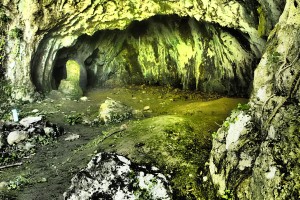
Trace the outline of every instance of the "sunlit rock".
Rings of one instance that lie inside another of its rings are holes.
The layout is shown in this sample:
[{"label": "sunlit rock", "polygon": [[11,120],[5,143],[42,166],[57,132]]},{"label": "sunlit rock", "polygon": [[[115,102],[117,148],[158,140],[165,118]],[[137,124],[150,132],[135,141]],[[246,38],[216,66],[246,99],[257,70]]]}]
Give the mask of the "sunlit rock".
[{"label": "sunlit rock", "polygon": [[30,125],[41,121],[42,120],[42,116],[29,116],[24,118],[19,122],[19,123],[25,127],[29,127]]},{"label": "sunlit rock", "polygon": [[112,123],[117,123],[125,120],[131,117],[132,115],[132,109],[118,101],[116,101],[112,99],[107,99],[105,102],[100,105],[99,114],[99,116],[100,120],[107,124]]},{"label": "sunlit rock", "polygon": [[[210,157],[209,170],[209,175],[214,186],[218,191],[218,196],[229,197],[229,190],[239,199],[298,199],[300,195],[299,153],[300,151],[299,145],[300,139],[299,134],[300,118],[299,102],[300,98],[299,75],[300,77],[299,48],[300,18],[299,9],[300,1],[295,1],[287,0],[284,11],[279,21],[274,30],[270,33],[267,48],[254,74],[254,86],[249,104],[251,109],[247,111],[234,111],[219,130],[213,142],[213,146]],[[272,1],[269,8],[263,7],[267,9],[275,10],[274,15],[278,15],[275,6],[279,1]]]},{"label": "sunlit rock", "polygon": [[[83,95],[83,91],[81,85],[86,85],[82,83],[87,81],[86,80],[86,75],[85,78],[81,78],[82,74],[81,66],[75,61],[73,60],[68,60],[68,62],[66,64],[66,74],[67,78],[65,80],[61,80],[58,90],[64,94],[68,97],[70,97],[74,99],[78,99]],[[81,80],[81,79],[85,79],[85,80]]]},{"label": "sunlit rock", "polygon": [[156,167],[148,167],[136,165],[126,158],[120,155],[108,153],[99,153],[89,162],[87,168],[82,170],[72,178],[70,187],[64,194],[65,199],[71,200],[100,199],[111,199],[115,200],[124,199],[141,199],[164,200],[169,200],[172,196],[172,190],[165,176],[160,173]]},{"label": "sunlit rock", "polygon": [[28,137],[28,133],[25,131],[20,131],[16,130],[18,131],[14,131],[10,133],[9,134],[7,137],[7,143],[10,145],[17,144],[22,141],[27,139]]}]

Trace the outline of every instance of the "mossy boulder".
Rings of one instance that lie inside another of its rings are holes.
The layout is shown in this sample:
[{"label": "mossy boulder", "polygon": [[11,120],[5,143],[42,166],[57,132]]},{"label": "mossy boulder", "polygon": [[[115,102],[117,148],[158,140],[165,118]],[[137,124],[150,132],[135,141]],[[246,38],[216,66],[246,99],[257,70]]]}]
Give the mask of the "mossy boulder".
[{"label": "mossy boulder", "polygon": [[82,88],[80,86],[80,78],[81,66],[74,60],[68,60],[66,64],[67,76],[68,77],[64,80],[62,80],[59,86],[58,90],[67,96],[73,99],[79,99],[83,94]]},{"label": "mossy boulder", "polygon": [[75,84],[75,82],[64,80],[62,80],[60,85],[59,87],[59,91],[61,92],[68,97],[74,99],[79,99],[83,94],[83,92],[79,85],[80,84]]}]

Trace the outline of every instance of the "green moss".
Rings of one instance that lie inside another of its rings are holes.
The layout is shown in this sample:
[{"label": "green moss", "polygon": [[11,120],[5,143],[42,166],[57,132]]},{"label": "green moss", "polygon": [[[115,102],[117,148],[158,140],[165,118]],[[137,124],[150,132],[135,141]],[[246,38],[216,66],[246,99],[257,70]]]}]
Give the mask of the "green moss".
[{"label": "green moss", "polygon": [[83,92],[79,84],[80,78],[80,65],[74,60],[68,60],[66,64],[67,75],[67,79],[65,80],[61,80],[61,82],[58,89],[60,91],[64,94],[71,98],[75,99],[79,99],[83,94]]},{"label": "green moss", "polygon": [[22,29],[15,27],[17,28],[12,29],[9,33],[10,36],[15,39],[21,39],[23,36],[23,30],[20,30]]},{"label": "green moss", "polygon": [[267,32],[266,27],[267,23],[265,14],[261,5],[257,10],[259,15],[259,22],[258,29],[258,33],[260,37],[267,36]]}]

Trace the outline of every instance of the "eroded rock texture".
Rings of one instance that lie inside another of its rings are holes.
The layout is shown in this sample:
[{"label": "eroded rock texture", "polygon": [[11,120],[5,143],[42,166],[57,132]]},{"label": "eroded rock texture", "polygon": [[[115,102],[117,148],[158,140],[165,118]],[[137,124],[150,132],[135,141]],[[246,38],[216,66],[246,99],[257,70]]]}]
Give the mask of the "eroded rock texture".
[{"label": "eroded rock texture", "polygon": [[113,199],[111,200],[130,199],[132,200],[137,199],[168,200],[172,199],[172,190],[165,176],[159,172],[156,167],[138,166],[123,156],[111,153],[99,153],[89,162],[87,168],[82,170],[73,177],[71,186],[64,194],[65,200],[78,200],[101,199]]},{"label": "eroded rock texture", "polygon": [[269,37],[266,50],[255,72],[254,81],[254,88],[250,102],[251,108],[247,111],[238,111],[234,112],[223,126],[218,132],[217,138],[213,142],[213,148],[211,153],[209,170],[213,183],[218,189],[219,195],[224,195],[226,190],[231,190],[238,199],[299,199],[300,195],[299,162],[300,156],[299,139],[300,141],[300,116],[299,103],[300,93],[299,89],[300,79],[300,68],[299,51],[300,43],[299,39],[300,29],[300,11],[299,7],[300,1],[287,1],[284,12],[280,18],[279,22],[271,33]]},{"label": "eroded rock texture", "polygon": [[[156,83],[176,86],[188,89],[195,89],[219,92],[229,94],[246,94],[251,81],[252,73],[256,62],[260,57],[266,42],[261,37],[269,32],[274,25],[280,11],[280,4],[275,1],[270,1],[260,8],[260,15],[257,10],[261,6],[255,1],[238,1],[212,0],[208,1],[182,0],[176,1],[172,0],[160,1],[153,0],[139,1],[120,1],[88,0],[77,2],[65,0],[57,1],[42,1],[32,0],[10,1],[5,0],[2,4],[11,20],[8,26],[8,32],[15,31],[20,34],[8,34],[6,69],[6,76],[11,82],[14,87],[14,99],[30,99],[34,90],[46,92],[57,88],[64,77],[65,62],[69,59],[74,59],[82,66],[87,69],[93,84],[99,85],[115,83],[116,81],[128,83]],[[260,23],[264,25],[262,30],[258,30]]]}]

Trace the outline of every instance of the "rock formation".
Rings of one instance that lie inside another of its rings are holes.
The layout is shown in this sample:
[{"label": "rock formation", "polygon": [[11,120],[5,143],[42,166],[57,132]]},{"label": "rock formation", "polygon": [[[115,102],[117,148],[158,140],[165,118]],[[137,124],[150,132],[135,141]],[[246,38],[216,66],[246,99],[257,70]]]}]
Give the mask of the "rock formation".
[{"label": "rock formation", "polygon": [[59,87],[68,60],[75,59],[87,72],[89,86],[107,86],[119,84],[145,83],[167,85],[210,92],[245,95],[251,90],[250,109],[242,108],[233,112],[218,132],[213,142],[208,172],[203,180],[208,186],[211,182],[212,191],[208,198],[215,199],[214,189],[218,190],[218,195],[233,196],[240,199],[298,199],[300,195],[299,177],[299,98],[300,66],[299,55],[300,15],[300,0],[209,0],[205,1],[189,0],[133,0],[121,1],[99,0],[71,1],[67,0],[51,1],[23,0],[15,1],[4,0],[1,6],[1,28],[5,27],[5,45],[0,46],[0,53],[6,53],[5,59],[0,58],[5,68],[5,77],[13,86],[12,99],[31,100],[34,92],[48,92]]},{"label": "rock formation", "polygon": [[72,183],[69,189],[64,194],[65,200],[74,200],[79,199],[83,200],[94,199],[111,199],[115,200],[124,199],[142,199],[165,200],[170,200],[172,196],[172,190],[167,179],[163,174],[159,173],[158,168],[154,167],[139,166],[129,160],[123,156],[112,153],[99,153],[89,162],[87,167],[75,175],[72,179]]},{"label": "rock formation", "polygon": [[299,89],[300,79],[299,40],[300,22],[299,1],[287,1],[284,11],[278,23],[270,34],[265,52],[255,72],[254,81],[254,88],[252,92],[250,103],[251,109],[247,111],[238,111],[233,113],[227,120],[219,131],[216,138],[213,142],[213,147],[210,158],[209,173],[215,186],[217,186],[219,195],[226,195],[226,191],[231,190],[236,198],[241,199],[299,199],[300,195],[299,184],[299,155],[300,149],[298,144],[300,139],[299,135],[300,119],[299,103],[300,93]]},{"label": "rock formation", "polygon": [[[265,45],[265,40],[261,38],[258,29],[260,21],[268,25],[263,32],[269,32],[273,26],[277,15],[268,15],[259,20],[257,10],[259,4],[255,1],[246,4],[242,1],[213,0],[209,1],[182,0],[156,1],[152,0],[142,1],[124,1],[120,2],[99,0],[93,1],[88,0],[79,2],[67,1],[50,1],[22,0],[20,1],[4,1],[2,7],[9,19],[6,49],[7,55],[5,62],[7,78],[14,87],[13,94],[15,99],[30,100],[34,91],[47,92],[58,87],[67,60],[74,59],[87,67],[89,79],[97,79],[91,83],[103,84],[113,77],[113,82],[119,81],[133,83],[139,82],[154,83],[179,86],[188,89],[196,89],[212,92],[219,92],[227,94],[247,94],[248,87],[251,82],[253,70],[257,61],[260,57]],[[270,5],[273,13],[281,12],[276,0]],[[261,8],[263,14],[269,8],[269,4]]]}]

